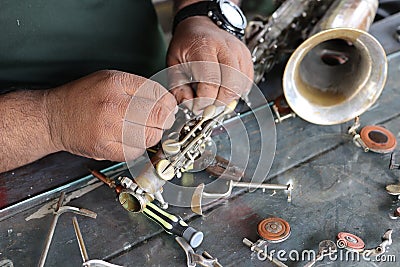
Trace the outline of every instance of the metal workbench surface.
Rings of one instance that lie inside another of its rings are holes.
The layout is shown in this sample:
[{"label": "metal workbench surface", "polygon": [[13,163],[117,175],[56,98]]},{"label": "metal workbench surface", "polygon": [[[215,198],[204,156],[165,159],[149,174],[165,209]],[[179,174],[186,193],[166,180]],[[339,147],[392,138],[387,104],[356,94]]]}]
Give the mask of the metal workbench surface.
[{"label": "metal workbench surface", "polygon": [[[381,243],[381,237],[387,229],[393,229],[393,243],[386,254],[387,259],[398,262],[379,262],[339,259],[330,262],[330,266],[398,266],[400,259],[400,230],[399,221],[391,220],[387,215],[400,205],[399,201],[385,192],[386,184],[399,183],[400,170],[389,170],[390,155],[383,155],[370,152],[366,153],[352,143],[351,138],[345,134],[349,125],[325,126],[312,125],[298,118],[294,118],[277,125],[277,143],[275,159],[266,181],[274,183],[293,183],[294,187],[291,203],[287,202],[287,195],[283,192],[235,190],[232,197],[209,206],[202,216],[194,215],[189,208],[171,207],[170,211],[183,217],[194,227],[204,232],[206,238],[197,251],[205,250],[217,258],[223,266],[273,266],[269,261],[260,261],[242,242],[244,236],[254,241],[258,240],[256,228],[261,219],[273,216],[280,217],[288,221],[291,227],[291,235],[285,242],[270,245],[269,249],[284,250],[288,259],[285,263],[289,266],[303,266],[307,261],[293,260],[296,254],[308,250],[317,250],[319,242],[326,239],[335,240],[337,232],[350,232],[362,238],[369,249]],[[185,254],[172,237],[143,215],[129,213],[120,206],[113,191],[88,176],[75,182],[75,190],[67,194],[68,205],[86,208],[99,214],[96,219],[77,216],[90,259],[104,259],[116,264],[128,266],[186,266]],[[26,196],[12,197],[0,211],[0,263],[12,262],[14,266],[35,266],[38,262],[52,218],[51,207],[60,191],[68,186],[52,188],[50,195],[38,183],[41,173],[32,176],[31,185],[24,179],[23,187],[17,182],[11,184],[15,175],[22,171],[0,175],[0,180],[7,180],[7,184],[2,185],[3,191],[8,188],[19,188],[18,193],[25,192]],[[389,73],[387,83],[380,99],[370,110],[361,116],[361,125],[376,124],[382,125],[400,137],[400,111],[399,107],[400,91],[400,54],[391,54],[389,58]],[[60,217],[45,266],[80,266],[82,262],[72,223],[72,214],[65,214]],[[260,142],[257,131],[252,131],[256,122],[245,115],[242,119],[249,131],[251,142]],[[29,197],[30,191],[37,187],[36,193],[43,192],[43,196]],[[224,141],[224,136],[216,136],[217,144]],[[122,166],[118,165],[113,175],[117,175]],[[316,266],[326,265],[330,261],[326,260]],[[54,166],[51,171],[57,172]]]}]

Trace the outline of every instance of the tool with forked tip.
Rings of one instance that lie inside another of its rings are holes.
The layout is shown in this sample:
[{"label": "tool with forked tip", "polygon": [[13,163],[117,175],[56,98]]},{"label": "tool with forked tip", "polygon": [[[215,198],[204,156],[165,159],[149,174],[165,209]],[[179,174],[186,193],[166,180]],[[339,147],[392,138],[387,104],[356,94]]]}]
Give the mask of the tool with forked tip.
[{"label": "tool with forked tip", "polygon": [[85,244],[79,226],[78,222],[76,217],[74,216],[72,220],[73,222],[74,229],[78,243],[81,254],[81,255],[83,262],[82,267],[123,267],[123,266],[112,264],[108,262],[101,260],[95,259],[91,260],[89,259]]},{"label": "tool with forked tip", "polygon": [[187,260],[187,266],[190,267],[195,267],[198,263],[200,266],[207,267],[222,267],[222,266],[218,261],[218,259],[214,258],[208,253],[204,251],[201,256],[200,254],[196,254],[193,249],[184,239],[180,237],[176,237],[175,239],[177,242],[185,252]]},{"label": "tool with forked tip", "polygon": [[57,205],[54,211],[54,215],[48,234],[46,238],[45,246],[43,249],[39,262],[38,266],[43,267],[45,263],[47,256],[51,243],[55,230],[58,220],[59,216],[66,212],[70,212],[89,217],[93,218],[97,218],[97,214],[91,211],[86,209],[69,206],[63,206],[63,202],[65,197],[65,192],[62,192],[60,197],[57,203]]},{"label": "tool with forked tip", "polygon": [[192,197],[191,207],[193,212],[197,214],[202,215],[202,198],[214,199],[225,198],[230,196],[232,192],[233,187],[239,187],[253,189],[284,190],[288,190],[288,201],[291,201],[291,192],[294,187],[290,184],[285,185],[283,184],[261,184],[246,182],[239,182],[231,180],[228,183],[228,190],[223,193],[209,193],[204,191],[205,185],[202,183],[196,188]]}]

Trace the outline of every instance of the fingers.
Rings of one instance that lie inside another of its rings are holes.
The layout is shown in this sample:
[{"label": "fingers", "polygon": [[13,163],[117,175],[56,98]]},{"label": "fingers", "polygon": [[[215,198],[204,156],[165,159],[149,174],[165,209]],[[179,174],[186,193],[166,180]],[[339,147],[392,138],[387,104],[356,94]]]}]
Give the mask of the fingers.
[{"label": "fingers", "polygon": [[220,89],[221,79],[221,74],[220,67],[217,61],[218,59],[212,56],[207,57],[202,57],[207,63],[200,62],[192,65],[192,69],[193,76],[195,81],[198,81],[197,85],[196,94],[196,99],[194,100],[193,109],[192,109],[195,114],[197,114],[203,109],[207,106],[211,105],[217,97]]},{"label": "fingers", "polygon": [[123,138],[122,136],[124,146],[128,146],[141,149],[145,149],[152,146],[156,145],[160,141],[162,137],[163,131],[160,129],[149,127],[144,127],[135,123],[131,122],[125,121],[123,127]]},{"label": "fingers", "polygon": [[117,124],[112,127],[109,127],[107,132],[104,132],[102,136],[103,142],[96,142],[95,146],[93,150],[93,155],[96,155],[96,158],[101,158],[114,161],[126,161],[134,159],[143,154],[146,148],[156,145],[162,138],[163,131],[160,129],[149,127],[144,127],[141,125],[131,122],[126,121],[123,123]]},{"label": "fingers", "polygon": [[176,104],[167,89],[166,90],[163,86],[156,82],[137,75],[119,71],[114,71],[99,71],[105,73],[108,84],[111,88],[115,88],[117,85],[121,87],[122,92],[130,96],[138,97],[153,100],[159,100],[165,97],[165,101],[173,103],[172,102]]},{"label": "fingers", "polygon": [[249,51],[241,42],[232,36],[233,40],[229,45],[232,45],[232,49],[228,46],[228,42],[220,42],[218,50],[214,50],[207,46],[203,46],[188,52],[184,59],[188,62],[178,65],[181,59],[171,58],[169,63],[175,64],[168,73],[171,80],[170,84],[172,92],[179,104],[194,97],[192,111],[197,114],[205,107],[211,104],[228,104],[246,94],[251,87],[253,72],[253,67]]},{"label": "fingers", "polygon": [[174,96],[178,103],[184,103],[191,111],[193,107],[193,101],[187,101],[194,98],[194,94],[192,88],[190,84],[192,79],[190,68],[188,64],[178,64],[170,68],[167,69],[168,78],[168,82],[171,89],[170,92]]},{"label": "fingers", "polygon": [[125,121],[133,122],[139,125],[161,129],[168,129],[174,124],[175,118],[176,101],[170,93],[168,96],[164,96],[158,101],[151,100],[137,97],[133,97],[127,109],[125,114],[121,114]]},{"label": "fingers", "polygon": [[[230,65],[221,65],[221,77],[222,75],[221,85],[216,98],[216,104],[218,105],[222,103],[226,105],[237,99],[241,96],[243,89],[244,82],[243,79],[243,75],[239,71],[239,63],[237,61],[231,62],[230,61]],[[219,61],[224,61],[223,59]]]},{"label": "fingers", "polygon": [[103,160],[106,159],[112,161],[121,162],[134,160],[135,159],[142,155],[145,151],[145,149],[142,149],[134,147],[125,146],[120,142],[112,141],[114,142],[109,142],[108,144],[103,147],[99,147],[98,149],[99,153],[95,159],[99,160]]},{"label": "fingers", "polygon": [[[182,69],[177,65],[172,67],[169,73],[171,81],[171,86],[175,86],[171,91],[179,103],[186,101],[189,103],[193,103],[192,109],[195,113],[199,113],[205,107],[211,104],[229,104],[234,100],[239,98],[249,89],[252,82],[246,75],[239,71],[240,67],[239,61],[232,61],[228,58],[222,56],[216,60],[219,62],[201,61],[191,62],[189,70]],[[186,77],[190,75],[193,77],[193,82]],[[188,71],[188,73],[183,73],[183,71]],[[193,98],[193,101],[187,101]],[[224,65],[228,63],[230,65]]]}]

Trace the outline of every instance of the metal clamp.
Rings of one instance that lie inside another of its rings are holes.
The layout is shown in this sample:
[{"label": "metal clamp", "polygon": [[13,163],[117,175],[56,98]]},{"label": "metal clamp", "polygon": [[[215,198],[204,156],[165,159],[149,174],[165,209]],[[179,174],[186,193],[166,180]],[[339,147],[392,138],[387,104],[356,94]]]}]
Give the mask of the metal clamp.
[{"label": "metal clamp", "polygon": [[222,266],[218,261],[218,259],[214,258],[208,253],[204,251],[201,256],[200,254],[196,254],[191,246],[187,243],[185,239],[181,237],[176,237],[175,239],[177,242],[185,252],[187,260],[187,266],[190,267],[195,267],[197,263],[201,266],[208,267],[222,267]]}]

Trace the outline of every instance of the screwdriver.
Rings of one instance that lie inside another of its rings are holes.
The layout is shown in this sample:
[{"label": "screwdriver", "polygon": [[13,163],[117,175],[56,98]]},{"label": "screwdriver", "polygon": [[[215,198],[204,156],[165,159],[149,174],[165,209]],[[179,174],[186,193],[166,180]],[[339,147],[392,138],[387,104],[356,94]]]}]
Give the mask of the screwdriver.
[{"label": "screwdriver", "polygon": [[146,207],[143,212],[147,217],[154,221],[162,227],[167,233],[182,237],[189,243],[191,247],[196,248],[202,243],[204,236],[202,232],[195,229],[187,225],[187,224],[183,219],[178,216],[171,214],[160,208],[156,205],[152,203],[148,203]]},{"label": "screwdriver", "polygon": [[[188,226],[186,222],[181,218],[173,214],[167,212],[156,205],[150,202],[149,201],[143,211],[146,216],[158,224],[169,234],[176,235],[182,237],[194,248],[198,247],[203,241],[204,235],[201,231],[198,231],[192,227]],[[102,173],[94,170],[90,170],[93,176],[104,182],[106,184],[111,188],[114,188],[118,195],[121,191],[121,185],[115,185],[114,181]]]}]

